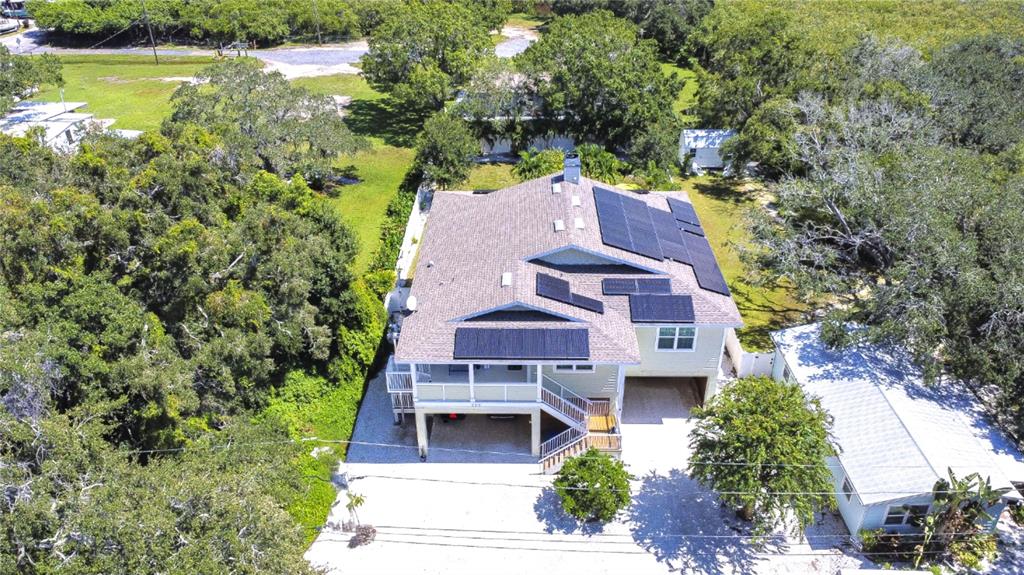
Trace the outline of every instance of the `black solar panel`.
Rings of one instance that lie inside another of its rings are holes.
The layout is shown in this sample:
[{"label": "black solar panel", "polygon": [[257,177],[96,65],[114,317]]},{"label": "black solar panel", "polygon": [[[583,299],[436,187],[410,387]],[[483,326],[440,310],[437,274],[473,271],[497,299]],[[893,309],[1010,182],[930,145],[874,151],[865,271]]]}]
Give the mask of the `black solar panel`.
[{"label": "black solar panel", "polygon": [[695,235],[704,236],[705,234],[701,226],[697,226],[686,222],[678,222],[679,228],[684,231]]},{"label": "black solar panel", "polygon": [[671,293],[671,281],[667,278],[642,278],[636,280],[637,284],[637,293],[662,294],[667,294]]},{"label": "black solar panel", "polygon": [[686,202],[673,198],[668,198],[668,203],[673,215],[677,220],[695,225],[700,226],[700,221],[691,203]]},{"label": "black solar panel", "polygon": [[692,259],[692,265],[697,281],[701,288],[725,295],[730,295],[730,291],[717,263],[713,252],[706,238],[690,234],[683,234],[687,249]]},{"label": "black solar panel", "polygon": [[603,313],[604,309],[601,301],[572,292],[568,281],[546,274],[538,273],[536,277],[536,291],[537,295],[557,301],[599,313]]},{"label": "black solar panel", "polygon": [[605,244],[659,260],[664,259],[660,241],[646,203],[600,187],[594,187],[594,193],[602,239]]},{"label": "black solar panel", "polygon": [[571,298],[570,285],[568,281],[546,274],[538,273],[536,277],[536,291],[537,295],[565,303],[571,303]]},{"label": "black solar panel", "polygon": [[605,244],[659,260],[669,259],[692,266],[699,285],[703,289],[726,295],[730,293],[692,204],[673,198],[666,199],[672,212],[651,208],[645,202],[596,186],[594,192],[602,238]]},{"label": "black solar panel", "polygon": [[571,305],[579,307],[603,314],[604,310],[603,303],[599,300],[578,294],[574,293],[571,296]]},{"label": "black solar panel", "polygon": [[453,356],[456,359],[589,359],[589,334],[587,329],[497,328],[456,328],[455,333],[455,342]]},{"label": "black solar panel", "polygon": [[602,280],[602,290],[605,295],[624,295],[646,293],[658,293],[667,294],[671,292],[671,281],[667,278],[643,278],[639,279],[627,278],[606,278]]},{"label": "black solar panel", "polygon": [[691,323],[695,320],[692,297],[688,295],[670,294],[635,294],[629,296],[631,320],[638,323]]}]

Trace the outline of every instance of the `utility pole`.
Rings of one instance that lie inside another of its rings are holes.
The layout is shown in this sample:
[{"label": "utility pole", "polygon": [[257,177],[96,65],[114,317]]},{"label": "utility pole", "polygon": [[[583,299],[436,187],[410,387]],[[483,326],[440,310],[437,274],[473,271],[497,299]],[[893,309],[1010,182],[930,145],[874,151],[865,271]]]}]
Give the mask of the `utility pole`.
[{"label": "utility pole", "polygon": [[318,45],[322,45],[321,31],[319,14],[318,11],[317,0],[312,0],[312,8],[316,26],[317,37],[318,41]]},{"label": "utility pole", "polygon": [[145,23],[153,52],[155,64],[159,66],[159,60],[153,34],[148,16],[148,14],[145,3],[145,0],[140,0],[143,18]]}]

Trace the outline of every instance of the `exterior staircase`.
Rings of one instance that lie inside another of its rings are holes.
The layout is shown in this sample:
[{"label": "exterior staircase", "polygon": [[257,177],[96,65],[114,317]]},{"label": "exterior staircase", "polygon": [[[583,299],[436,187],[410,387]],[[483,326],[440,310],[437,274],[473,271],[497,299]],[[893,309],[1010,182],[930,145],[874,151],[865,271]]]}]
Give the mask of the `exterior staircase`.
[{"label": "exterior staircase", "polygon": [[541,444],[540,464],[544,473],[549,474],[556,473],[567,459],[582,453],[591,447],[604,451],[617,454],[621,452],[621,435],[617,433],[615,418],[608,401],[592,401],[580,396],[545,375],[541,392],[541,405],[543,410],[567,425],[568,429]]}]

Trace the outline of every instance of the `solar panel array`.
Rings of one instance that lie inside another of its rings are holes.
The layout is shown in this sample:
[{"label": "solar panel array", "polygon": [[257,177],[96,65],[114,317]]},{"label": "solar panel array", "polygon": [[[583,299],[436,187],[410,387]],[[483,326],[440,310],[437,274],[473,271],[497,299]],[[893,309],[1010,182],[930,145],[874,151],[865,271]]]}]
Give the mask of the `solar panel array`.
[{"label": "solar panel array", "polygon": [[599,313],[605,312],[602,301],[572,292],[568,281],[546,274],[538,273],[536,280],[536,295]]},{"label": "solar panel array", "polygon": [[693,323],[695,319],[692,297],[688,295],[670,294],[633,294],[629,296],[631,321],[638,323]]},{"label": "solar panel array", "polygon": [[609,245],[655,259],[660,260],[664,258],[647,203],[595,186],[594,194],[603,241]]},{"label": "solar panel array", "polygon": [[589,359],[589,331],[584,329],[501,328],[456,328],[455,333],[454,359]]},{"label": "solar panel array", "polygon": [[594,187],[594,194],[602,237],[605,244],[658,260],[668,259],[691,265],[700,288],[725,295],[731,294],[705,235],[695,210],[691,203],[668,197],[670,212],[649,207],[645,202],[599,187]]},{"label": "solar panel array", "polygon": [[649,293],[654,293],[667,294],[671,293],[671,281],[667,278],[642,278],[638,279],[630,278],[606,278],[602,280],[602,290],[605,295],[623,295]]}]

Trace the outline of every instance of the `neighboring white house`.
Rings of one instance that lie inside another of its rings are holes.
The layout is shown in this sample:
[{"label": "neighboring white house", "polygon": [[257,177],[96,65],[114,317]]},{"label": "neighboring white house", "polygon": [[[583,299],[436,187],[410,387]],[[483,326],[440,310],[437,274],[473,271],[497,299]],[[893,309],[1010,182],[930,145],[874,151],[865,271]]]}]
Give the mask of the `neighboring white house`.
[{"label": "neighboring white house", "polygon": [[687,129],[682,131],[680,138],[679,151],[679,160],[681,164],[686,165],[686,159],[690,159],[690,170],[697,175],[701,175],[707,170],[715,170],[728,169],[720,154],[720,149],[726,140],[736,135],[735,130],[707,129]]},{"label": "neighboring white house", "polygon": [[625,387],[670,380],[688,393],[708,399],[718,387],[726,329],[741,326],[740,316],[692,205],[684,192],[642,194],[623,191],[580,176],[579,158],[568,156],[565,171],[486,194],[435,192],[411,289],[409,309],[401,319],[394,356],[388,362],[386,382],[397,422],[414,413],[420,455],[428,455],[429,419],[436,414],[519,414],[528,416],[533,452],[547,472],[556,469],[564,458],[590,446],[616,454],[621,450],[619,428]]},{"label": "neighboring white house", "polygon": [[15,104],[9,113],[0,119],[0,132],[12,136],[24,136],[31,128],[42,127],[46,144],[55,149],[66,151],[76,148],[80,140],[91,127],[105,128],[114,122],[111,120],[96,120],[92,114],[76,112],[80,108],[86,106],[86,102],[27,102],[23,101]]},{"label": "neighboring white house", "polygon": [[799,385],[810,395],[820,398],[821,404],[833,418],[833,435],[841,453],[830,461],[839,509],[851,534],[881,528],[891,532],[915,531],[914,519],[929,512],[935,482],[947,478],[950,467],[960,477],[976,472],[990,479],[993,488],[1012,488],[989,513],[997,519],[1008,502],[1022,498],[1012,484],[1024,482],[1024,456],[997,428],[989,424],[973,396],[959,382],[943,382],[941,386],[930,387],[903,351],[876,345],[862,345],[844,349],[830,349],[820,340],[818,323],[777,331],[772,336],[777,349],[773,377]]}]

